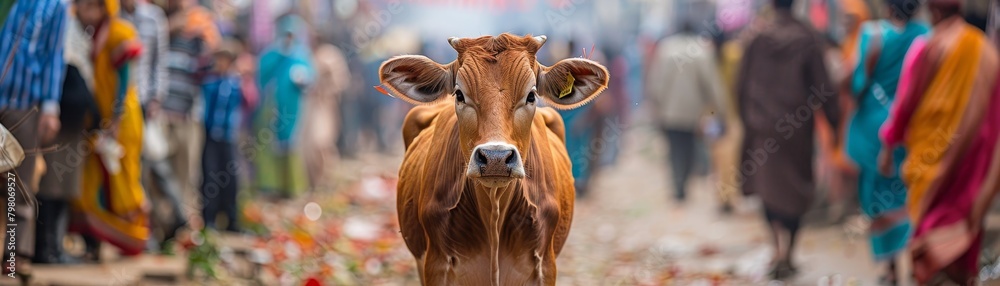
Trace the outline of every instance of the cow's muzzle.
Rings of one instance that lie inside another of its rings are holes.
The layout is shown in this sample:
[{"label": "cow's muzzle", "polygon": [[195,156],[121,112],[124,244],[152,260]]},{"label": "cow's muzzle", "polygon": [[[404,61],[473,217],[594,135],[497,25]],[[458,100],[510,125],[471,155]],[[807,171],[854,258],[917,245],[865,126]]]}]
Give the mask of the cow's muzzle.
[{"label": "cow's muzzle", "polygon": [[473,178],[488,179],[498,179],[505,182],[512,179],[524,177],[524,167],[518,150],[510,144],[496,143],[481,144],[474,149],[466,175]]}]

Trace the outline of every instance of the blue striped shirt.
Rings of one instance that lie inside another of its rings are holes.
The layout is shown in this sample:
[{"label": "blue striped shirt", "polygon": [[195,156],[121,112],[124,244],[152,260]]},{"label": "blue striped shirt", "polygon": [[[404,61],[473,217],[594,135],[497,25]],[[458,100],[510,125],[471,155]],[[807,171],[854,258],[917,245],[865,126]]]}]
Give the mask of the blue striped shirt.
[{"label": "blue striped shirt", "polygon": [[216,141],[229,142],[235,142],[237,138],[237,132],[240,125],[242,115],[241,112],[243,100],[243,96],[240,87],[241,81],[239,75],[227,74],[211,74],[206,77],[202,86],[202,94],[204,97],[204,115],[203,119],[204,127],[208,137]]},{"label": "blue striped shirt", "polygon": [[67,8],[62,0],[18,0],[13,6],[0,31],[0,91],[0,110],[9,109],[26,110],[44,103],[43,110],[57,110],[65,71],[65,64],[63,56],[64,35]]}]

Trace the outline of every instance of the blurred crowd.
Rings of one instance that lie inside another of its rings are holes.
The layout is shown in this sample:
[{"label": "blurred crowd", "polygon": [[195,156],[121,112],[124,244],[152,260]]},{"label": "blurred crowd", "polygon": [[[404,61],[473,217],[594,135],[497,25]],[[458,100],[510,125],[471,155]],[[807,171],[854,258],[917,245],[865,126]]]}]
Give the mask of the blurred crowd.
[{"label": "blurred crowd", "polygon": [[[101,244],[112,244],[123,256],[158,251],[184,227],[241,232],[237,193],[242,189],[254,189],[257,196],[280,201],[319,187],[340,155],[354,156],[364,143],[345,139],[338,145],[339,129],[350,138],[367,138],[379,144],[379,151],[389,151],[386,127],[378,116],[382,105],[376,97],[342,97],[350,87],[360,92],[358,81],[378,81],[360,71],[372,68],[367,61],[351,73],[345,52],[333,45],[333,35],[317,33],[299,11],[308,10],[307,6],[272,7],[262,2],[241,10],[220,1],[211,9],[194,0],[172,0],[153,3],[143,0],[17,0],[0,4],[5,68],[0,86],[0,119],[28,156],[7,176],[20,192],[9,192],[9,219],[17,225],[11,255],[19,275],[30,276],[31,263],[57,264],[99,261]],[[63,242],[68,232],[79,233],[87,246],[82,257],[67,255]]]},{"label": "blurred crowd", "polygon": [[[711,31],[698,33],[695,21],[681,22],[678,32],[659,41],[649,58],[644,91],[656,121],[669,145],[674,199],[684,201],[688,179],[698,170],[699,148],[709,151],[722,213],[729,213],[741,195],[758,197],[772,234],[773,256],[769,275],[776,279],[792,277],[799,271],[793,261],[796,240],[806,214],[820,209],[828,220],[840,221],[857,208],[867,229],[873,258],[885,265],[879,283],[898,286],[901,277],[913,276],[920,285],[936,285],[948,280],[964,286],[978,283],[983,221],[998,187],[998,119],[994,109],[999,103],[997,47],[984,31],[995,34],[996,27],[986,19],[988,1],[931,0],[924,3],[906,0],[856,1],[807,1],[773,0],[734,33]],[[896,266],[902,253],[910,254],[911,273],[901,273]],[[725,20],[714,28],[726,29]]]},{"label": "blurred crowd", "polygon": [[[0,52],[5,67],[0,75],[0,121],[29,155],[14,171],[20,192],[9,199],[17,234],[15,255],[21,275],[29,272],[29,263],[76,263],[99,260],[100,244],[112,244],[125,256],[157,251],[183,227],[241,232],[238,193],[247,189],[257,198],[281,201],[314,189],[325,189],[337,161],[367,153],[400,154],[400,125],[408,107],[372,88],[380,85],[377,70],[382,61],[399,54],[423,54],[441,63],[453,60],[454,52],[438,33],[503,32],[549,34],[549,45],[537,56],[543,64],[578,55],[603,63],[613,75],[608,90],[592,104],[562,112],[579,200],[587,200],[597,173],[617,162],[625,131],[644,113],[668,144],[673,199],[684,202],[691,177],[709,177],[715,184],[721,213],[730,213],[742,197],[758,196],[774,233],[773,277],[794,275],[793,250],[803,216],[820,205],[831,208],[826,214],[840,219],[858,207],[869,222],[873,257],[886,263],[884,282],[894,284],[898,254],[911,250],[916,278],[923,282],[944,277],[963,283],[976,277],[982,221],[998,183],[998,78],[997,26],[986,17],[1000,9],[978,0],[890,0],[548,1],[484,7],[453,7],[438,3],[378,1],[15,0],[0,2]],[[81,234],[87,245],[84,257],[66,255],[62,242],[68,231]],[[453,12],[490,11],[489,17],[454,16],[469,25],[442,24],[438,18]],[[957,247],[934,247],[950,239]]]}]

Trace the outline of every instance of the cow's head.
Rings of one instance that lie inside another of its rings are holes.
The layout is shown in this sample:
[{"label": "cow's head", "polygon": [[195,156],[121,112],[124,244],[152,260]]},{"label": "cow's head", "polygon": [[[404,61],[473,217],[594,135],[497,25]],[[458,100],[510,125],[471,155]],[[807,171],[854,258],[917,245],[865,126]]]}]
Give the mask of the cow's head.
[{"label": "cow's head", "polygon": [[458,119],[461,149],[469,160],[466,175],[485,187],[502,187],[512,181],[525,176],[524,162],[531,140],[531,128],[536,107],[544,100],[547,104],[559,109],[572,109],[591,101],[608,85],[608,71],[598,63],[581,58],[565,59],[550,67],[539,64],[534,56],[546,41],[546,36],[516,36],[509,34],[502,34],[496,37],[487,36],[476,38],[452,38],[448,40],[458,53],[458,59],[444,66],[423,56],[410,55],[394,57],[382,64],[379,71],[381,80],[391,93],[411,103],[420,104],[449,100],[454,102]]}]

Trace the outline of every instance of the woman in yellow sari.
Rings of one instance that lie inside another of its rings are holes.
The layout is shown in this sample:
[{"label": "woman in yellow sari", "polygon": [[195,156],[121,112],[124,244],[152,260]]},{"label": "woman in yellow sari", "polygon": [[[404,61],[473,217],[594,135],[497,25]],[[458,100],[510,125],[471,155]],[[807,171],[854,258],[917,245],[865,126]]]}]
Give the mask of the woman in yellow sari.
[{"label": "woman in yellow sari", "polygon": [[119,247],[124,255],[134,255],[143,251],[149,234],[147,204],[140,181],[140,156],[142,143],[143,121],[135,87],[129,76],[129,67],[142,49],[135,28],[117,17],[119,0],[76,0],[76,13],[81,22],[93,35],[94,96],[100,113],[102,131],[89,138],[93,152],[87,156],[84,165],[81,196],[73,203],[74,208],[79,214],[74,217],[73,230],[82,233],[87,238],[88,252],[92,259],[96,259],[98,239]]},{"label": "woman in yellow sari", "polygon": [[903,145],[908,152],[899,173],[908,190],[906,207],[914,229],[910,245],[913,273],[920,285],[928,284],[938,277],[945,277],[960,285],[973,285],[977,282],[979,253],[982,242],[982,221],[996,192],[997,178],[1000,172],[997,148],[1000,137],[1000,89],[996,82],[1000,76],[1000,55],[980,30],[962,20],[960,0],[929,0],[929,5],[934,25],[933,35],[925,41],[919,39],[911,46],[904,63],[896,99],[889,117],[882,126],[881,135],[884,146],[878,162],[883,173],[891,173],[892,147]]}]

